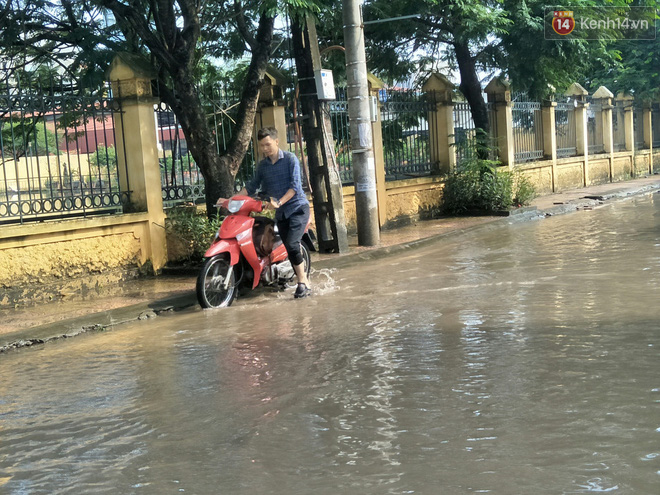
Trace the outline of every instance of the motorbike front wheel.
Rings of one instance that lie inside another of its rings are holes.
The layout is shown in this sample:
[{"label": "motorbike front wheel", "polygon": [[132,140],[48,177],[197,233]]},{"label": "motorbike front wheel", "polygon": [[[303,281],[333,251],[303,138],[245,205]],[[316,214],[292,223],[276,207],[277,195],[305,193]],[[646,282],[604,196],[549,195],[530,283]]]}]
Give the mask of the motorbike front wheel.
[{"label": "motorbike front wheel", "polygon": [[233,268],[230,264],[227,256],[219,255],[206,260],[198,276],[196,286],[197,298],[200,305],[204,308],[218,308],[230,306],[236,296],[236,291],[235,276]]}]

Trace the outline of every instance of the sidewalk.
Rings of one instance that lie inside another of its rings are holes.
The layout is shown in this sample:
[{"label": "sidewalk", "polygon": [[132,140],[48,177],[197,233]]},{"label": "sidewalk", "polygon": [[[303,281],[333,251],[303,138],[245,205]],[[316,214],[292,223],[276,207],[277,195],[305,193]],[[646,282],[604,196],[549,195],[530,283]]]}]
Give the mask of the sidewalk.
[{"label": "sidewalk", "polygon": [[[196,272],[176,272],[167,270],[159,277],[132,280],[120,287],[109,287],[95,293],[84,296],[73,294],[65,296],[61,301],[8,310],[0,310],[0,353],[12,349],[46,342],[53,339],[71,337],[88,331],[101,330],[120,324],[141,319],[152,318],[165,311],[177,311],[197,304],[195,293]],[[650,192],[660,189],[660,175],[618,183],[597,185],[536,198],[529,207],[518,210],[508,217],[494,216],[447,218],[423,221],[407,226],[381,232],[381,245],[373,247],[358,247],[356,236],[349,236],[349,252],[344,254],[312,254],[312,265],[314,269],[337,268],[368,259],[372,259],[436,240],[441,237],[504,219],[523,221],[573,212],[583,209],[590,209],[603,203]]]}]

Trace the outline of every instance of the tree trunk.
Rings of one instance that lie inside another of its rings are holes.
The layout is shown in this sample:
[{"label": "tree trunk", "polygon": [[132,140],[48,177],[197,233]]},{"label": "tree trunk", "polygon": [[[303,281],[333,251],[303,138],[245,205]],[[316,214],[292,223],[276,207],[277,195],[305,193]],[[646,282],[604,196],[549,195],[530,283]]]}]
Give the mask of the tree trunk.
[{"label": "tree trunk", "polygon": [[214,131],[210,123],[212,119],[207,115],[190,73],[182,68],[178,73],[172,75],[172,91],[168,90],[165,84],[161,84],[161,96],[170,106],[176,115],[183,131],[191,154],[205,179],[205,191],[208,216],[213,216],[217,213],[214,205],[219,197],[230,197],[234,192],[235,177],[251,142],[260,89],[262,84],[271,52],[274,18],[261,15],[255,44],[252,51],[252,57],[238,109],[238,116],[231,140],[228,144],[226,153],[222,155],[218,153]]},{"label": "tree trunk", "polygon": [[[238,109],[235,132],[228,147],[228,154],[235,155],[240,153],[241,161],[251,143],[260,90],[264,82],[264,78],[269,60],[271,55],[274,26],[274,17],[269,17],[265,14],[261,14],[255,42],[252,46],[252,53],[251,60]],[[233,178],[237,173],[240,165],[240,161],[232,162],[231,171]]]},{"label": "tree trunk", "polygon": [[206,204],[209,215],[214,215],[216,211],[213,206],[219,197],[230,197],[233,193],[233,186],[235,174],[231,174],[232,162],[239,162],[242,157],[228,153],[222,156],[218,152],[214,133],[196,89],[191,79],[187,73],[182,73],[173,78],[173,91],[161,88],[161,98],[170,106],[177,117],[185,136],[188,148],[205,181]]},{"label": "tree trunk", "polygon": [[476,138],[477,142],[477,154],[480,159],[488,159],[488,134],[490,129],[487,106],[482,94],[481,84],[478,77],[475,63],[470,51],[467,43],[463,42],[455,42],[454,45],[456,57],[458,64],[461,78],[461,82],[459,88],[468,102],[470,106],[471,113],[477,132]]}]

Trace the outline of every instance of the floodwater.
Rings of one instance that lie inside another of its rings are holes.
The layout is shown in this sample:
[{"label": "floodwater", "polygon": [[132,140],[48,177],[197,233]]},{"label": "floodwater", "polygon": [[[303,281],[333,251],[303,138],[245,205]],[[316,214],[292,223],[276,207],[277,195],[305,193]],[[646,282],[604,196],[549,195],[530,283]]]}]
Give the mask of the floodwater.
[{"label": "floodwater", "polygon": [[306,301],[267,292],[239,300],[227,310],[191,310],[0,356],[0,493],[7,494],[411,494],[495,493],[499,494],[660,493],[660,195],[649,195],[575,214],[518,224],[494,223],[397,256],[314,276],[316,295]]}]

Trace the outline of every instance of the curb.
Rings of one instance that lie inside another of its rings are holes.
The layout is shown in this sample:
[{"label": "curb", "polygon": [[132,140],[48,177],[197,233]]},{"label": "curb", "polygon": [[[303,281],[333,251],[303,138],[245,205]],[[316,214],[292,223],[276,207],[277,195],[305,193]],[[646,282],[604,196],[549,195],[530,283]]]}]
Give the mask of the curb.
[{"label": "curb", "polygon": [[652,184],[649,184],[635,188],[621,188],[609,191],[602,194],[587,194],[577,199],[563,203],[559,203],[552,207],[539,210],[541,214],[547,217],[569,213],[583,209],[587,209],[603,205],[608,202],[619,200],[654,192],[660,190],[660,182]]},{"label": "curb", "polygon": [[45,343],[50,341],[72,337],[86,333],[105,331],[120,324],[157,317],[161,313],[178,311],[198,304],[194,293],[185,293],[149,303],[142,303],[98,313],[94,313],[77,318],[29,328],[15,332],[0,335],[0,354],[11,350]]}]

